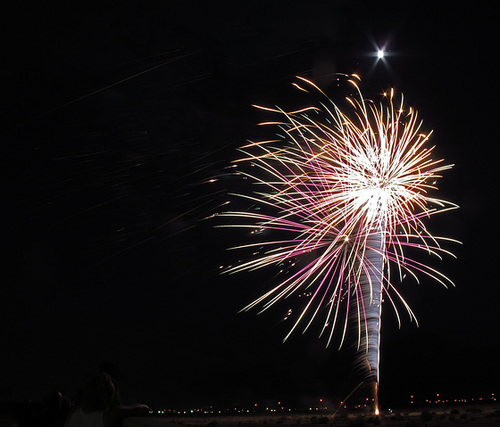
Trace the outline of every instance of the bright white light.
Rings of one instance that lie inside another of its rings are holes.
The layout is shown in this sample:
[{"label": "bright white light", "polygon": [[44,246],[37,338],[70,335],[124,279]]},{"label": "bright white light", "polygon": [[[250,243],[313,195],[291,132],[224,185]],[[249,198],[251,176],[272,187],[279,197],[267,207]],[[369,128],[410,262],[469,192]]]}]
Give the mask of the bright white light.
[{"label": "bright white light", "polygon": [[384,58],[384,54],[385,54],[383,50],[378,50],[377,55],[378,59],[380,59]]}]

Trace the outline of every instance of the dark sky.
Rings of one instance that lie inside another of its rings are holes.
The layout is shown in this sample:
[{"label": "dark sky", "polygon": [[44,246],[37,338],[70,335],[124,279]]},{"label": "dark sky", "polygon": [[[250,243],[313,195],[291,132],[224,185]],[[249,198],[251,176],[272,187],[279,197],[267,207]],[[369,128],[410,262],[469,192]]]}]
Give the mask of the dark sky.
[{"label": "dark sky", "polygon": [[[401,290],[416,312],[421,328],[405,320],[399,332],[389,309],[384,318],[382,385],[389,399],[410,391],[498,392],[498,291],[496,254],[498,107],[499,84],[495,66],[498,39],[493,4],[482,2],[426,6],[426,2],[270,1],[216,2],[107,2],[92,10],[83,5],[20,7],[4,16],[3,142],[4,230],[4,264],[0,290],[0,400],[36,399],[55,386],[71,397],[88,374],[104,360],[113,362],[125,399],[166,406],[225,400],[233,402],[294,396],[344,396],[356,385],[349,350],[325,349],[312,333],[281,343],[289,324],[283,324],[279,310],[261,315],[237,312],[273,280],[270,274],[219,276],[219,266],[229,263],[226,247],[239,242],[240,234],[214,229],[212,222],[202,220],[217,210],[235,184],[223,169],[237,156],[236,148],[257,135],[257,123],[266,118],[250,104],[286,105],[295,94],[290,85],[295,75],[310,77],[327,86],[332,73],[359,73],[365,95],[373,98],[391,86],[404,93],[408,103],[418,109],[439,155],[457,166],[442,180],[440,196],[458,203],[462,209],[435,220],[435,230],[463,241],[463,246],[452,247],[459,261],[446,260],[438,267],[453,279],[457,288],[446,290],[428,281]],[[373,55],[377,45],[389,50],[385,62],[376,62]],[[213,186],[204,182],[214,176],[219,178]]]}]

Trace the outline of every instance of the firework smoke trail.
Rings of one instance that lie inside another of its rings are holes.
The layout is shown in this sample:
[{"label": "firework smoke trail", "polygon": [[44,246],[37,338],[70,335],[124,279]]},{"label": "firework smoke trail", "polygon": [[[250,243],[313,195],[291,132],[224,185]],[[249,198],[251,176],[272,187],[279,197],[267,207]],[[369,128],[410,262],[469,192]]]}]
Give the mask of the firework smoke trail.
[{"label": "firework smoke trail", "polygon": [[446,287],[453,282],[431,267],[406,255],[408,247],[439,257],[451,253],[441,247],[442,238],[431,235],[424,223],[425,218],[458,207],[454,204],[433,197],[436,181],[441,177],[440,173],[453,167],[431,157],[433,147],[427,148],[429,136],[420,132],[421,124],[412,108],[405,109],[402,95],[399,105],[395,107],[393,90],[379,106],[363,98],[358,86],[358,76],[339,76],[338,80],[347,84],[351,94],[341,104],[332,102],[312,81],[299,77],[294,86],[303,91],[321,96],[319,107],[310,107],[288,112],[278,108],[256,107],[280,116],[281,120],[261,123],[279,128],[281,139],[251,142],[241,148],[242,158],[237,161],[241,174],[256,185],[253,194],[238,194],[253,205],[254,210],[226,212],[221,215],[233,219],[226,227],[250,228],[252,232],[270,230],[277,239],[246,244],[234,249],[250,249],[255,253],[253,258],[226,269],[227,274],[258,269],[268,266],[290,264],[289,274],[273,288],[247,306],[245,310],[260,305],[264,311],[281,300],[306,290],[309,299],[297,316],[285,340],[300,324],[306,330],[321,317],[321,334],[328,334],[328,346],[336,331],[340,331],[339,346],[345,341],[348,323],[357,328],[357,348],[368,369],[368,376],[378,390],[379,375],[380,327],[383,297],[391,302],[400,323],[396,301],[400,301],[412,319],[416,321],[415,316],[394,285],[394,275],[400,283],[405,276],[427,275]]}]

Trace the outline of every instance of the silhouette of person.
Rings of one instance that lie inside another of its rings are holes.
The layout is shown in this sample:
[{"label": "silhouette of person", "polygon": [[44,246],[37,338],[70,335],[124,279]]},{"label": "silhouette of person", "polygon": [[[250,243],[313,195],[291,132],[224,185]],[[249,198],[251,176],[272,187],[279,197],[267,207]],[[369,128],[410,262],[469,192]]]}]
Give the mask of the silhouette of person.
[{"label": "silhouette of person", "polygon": [[113,398],[112,405],[118,405],[122,403],[121,396],[117,375],[117,371],[114,364],[105,360],[101,362],[99,368],[99,372],[106,374],[110,376],[115,388],[115,390]]},{"label": "silhouette of person", "polygon": [[115,387],[109,374],[101,372],[92,377],[88,383],[84,386],[82,395],[83,401],[82,405],[75,408],[69,416],[64,427],[120,427],[123,419],[132,416],[143,416],[149,413],[149,406],[142,404],[128,405],[114,404]]}]

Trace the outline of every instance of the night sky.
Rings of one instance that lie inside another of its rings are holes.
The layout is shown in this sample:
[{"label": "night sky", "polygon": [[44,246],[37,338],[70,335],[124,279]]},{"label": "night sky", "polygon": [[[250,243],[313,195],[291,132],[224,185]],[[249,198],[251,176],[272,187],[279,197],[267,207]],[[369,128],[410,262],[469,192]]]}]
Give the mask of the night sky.
[{"label": "night sky", "polygon": [[[400,289],[419,318],[420,328],[405,319],[400,331],[389,307],[384,314],[381,380],[382,404],[405,399],[410,393],[489,394],[500,391],[497,257],[498,129],[497,21],[494,3],[418,2],[280,1],[215,1],[167,2],[104,2],[99,9],[81,5],[21,7],[4,14],[2,114],[4,250],[0,295],[0,401],[38,399],[54,387],[72,398],[86,377],[104,361],[112,363],[124,399],[159,406],[247,402],[278,399],[343,398],[358,384],[349,349],[326,348],[313,332],[281,342],[291,324],[283,321],[280,309],[262,314],[237,312],[273,282],[270,272],[221,277],[219,267],[232,261],[226,247],[242,242],[243,233],[214,228],[214,221],[203,219],[218,211],[239,184],[225,169],[238,155],[236,148],[262,135],[256,123],[269,118],[250,105],[291,105],[297,92],[290,86],[295,75],[312,78],[327,90],[333,73],[358,73],[364,94],[372,99],[391,86],[404,93],[408,104],[418,109],[439,156],[456,165],[439,184],[441,197],[457,203],[461,209],[433,219],[430,230],[461,240],[463,245],[450,246],[459,259],[446,259],[437,266],[455,281],[456,288],[446,290],[427,279]],[[383,62],[374,57],[378,46],[389,53]]]}]

